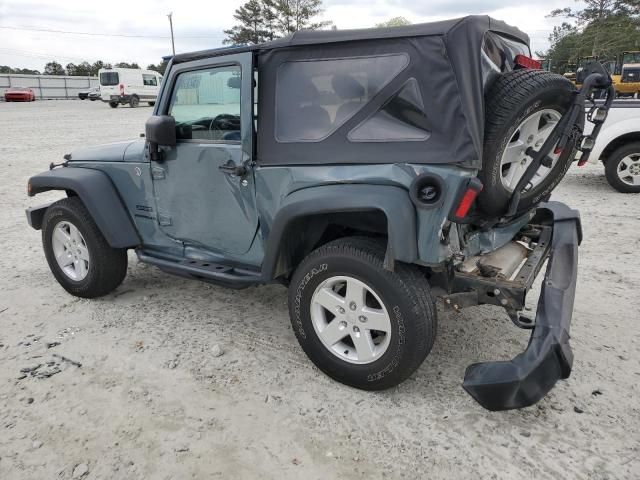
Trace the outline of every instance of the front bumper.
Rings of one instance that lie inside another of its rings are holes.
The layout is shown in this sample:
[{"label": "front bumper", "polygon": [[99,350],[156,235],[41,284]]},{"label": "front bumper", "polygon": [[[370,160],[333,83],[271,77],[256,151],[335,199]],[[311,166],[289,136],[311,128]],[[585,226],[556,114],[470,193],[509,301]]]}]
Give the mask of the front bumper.
[{"label": "front bumper", "polygon": [[573,355],[569,342],[569,332],[575,294],[578,260],[578,249],[582,236],[579,213],[560,202],[549,202],[540,206],[537,212],[552,215],[553,231],[549,259],[538,304],[534,327],[526,350],[511,360],[478,363],[467,366],[463,387],[483,407],[493,411],[521,408],[535,404],[551,390],[558,380],[568,378],[572,369]]}]

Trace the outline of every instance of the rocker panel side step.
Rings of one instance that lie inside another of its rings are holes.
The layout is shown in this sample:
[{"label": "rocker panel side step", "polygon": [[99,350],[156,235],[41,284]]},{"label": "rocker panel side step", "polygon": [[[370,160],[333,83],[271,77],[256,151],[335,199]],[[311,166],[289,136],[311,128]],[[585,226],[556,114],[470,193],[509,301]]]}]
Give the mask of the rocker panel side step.
[{"label": "rocker panel side step", "polygon": [[151,252],[143,250],[137,250],[136,253],[140,261],[155,266],[168,273],[189,278],[196,279],[213,283],[230,288],[241,289],[254,285],[266,283],[263,278],[260,272],[253,271],[207,261],[192,259],[176,259],[164,256],[162,257],[155,255]]}]

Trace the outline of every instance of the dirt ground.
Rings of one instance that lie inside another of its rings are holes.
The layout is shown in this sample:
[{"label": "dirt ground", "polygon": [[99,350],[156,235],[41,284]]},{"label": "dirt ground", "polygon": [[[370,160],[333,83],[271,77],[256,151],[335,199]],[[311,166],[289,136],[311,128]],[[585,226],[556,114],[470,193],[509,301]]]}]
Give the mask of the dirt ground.
[{"label": "dirt ground", "polygon": [[[553,196],[582,210],[585,238],[581,251],[579,280],[572,327],[575,362],[571,378],[560,382],[536,407],[496,414],[483,410],[460,386],[466,366],[475,361],[511,358],[526,346],[528,332],[516,329],[498,307],[476,307],[457,314],[440,311],[438,337],[434,350],[414,376],[396,389],[380,393],[362,392],[334,382],[313,367],[297,344],[288,319],[285,288],[272,286],[235,291],[170,276],[138,262],[131,252],[127,279],[115,292],[99,300],[82,300],[68,295],[53,279],[42,252],[40,233],[28,227],[23,209],[60,196],[53,193],[30,199],[26,196],[27,179],[75,147],[137,137],[151,111],[149,107],[112,109],[98,101],[41,101],[30,104],[0,104],[0,198],[1,210],[0,263],[0,479],[48,479],[319,478],[640,479],[640,261],[640,196],[619,194],[607,185],[601,166],[573,167]],[[218,345],[225,353],[213,356]]]}]

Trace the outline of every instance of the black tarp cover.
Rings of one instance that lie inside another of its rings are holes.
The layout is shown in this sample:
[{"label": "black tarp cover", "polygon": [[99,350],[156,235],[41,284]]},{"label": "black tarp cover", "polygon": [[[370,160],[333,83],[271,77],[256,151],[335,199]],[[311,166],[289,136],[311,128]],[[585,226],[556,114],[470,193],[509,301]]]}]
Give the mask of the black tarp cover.
[{"label": "black tarp cover", "polygon": [[[529,37],[518,29],[486,16],[469,16],[459,19],[391,28],[325,31],[300,31],[288,37],[264,44],[246,47],[199,52],[175,56],[174,63],[244,51],[256,51],[259,69],[258,96],[257,161],[264,165],[406,163],[455,163],[474,168],[481,168],[484,124],[484,92],[481,51],[485,34],[491,32],[529,45]],[[279,93],[282,98],[276,99],[280,67],[287,62],[316,62],[329,59],[345,59],[361,57],[375,57],[408,53],[409,61],[405,68],[363,105],[357,112],[325,138],[315,141],[278,141],[276,133],[276,102],[287,102],[289,96],[301,96],[305,91],[306,85]],[[353,142],[348,139],[348,134],[377,112],[412,78],[417,81],[430,128],[429,137],[421,141]]]}]

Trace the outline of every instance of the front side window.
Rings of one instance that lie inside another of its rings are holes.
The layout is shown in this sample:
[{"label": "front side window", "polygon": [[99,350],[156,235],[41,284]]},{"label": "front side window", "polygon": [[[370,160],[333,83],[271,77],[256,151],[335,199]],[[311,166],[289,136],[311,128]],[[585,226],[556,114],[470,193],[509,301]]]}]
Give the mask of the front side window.
[{"label": "front side window", "polygon": [[316,142],[328,137],[358,112],[379,92],[409,64],[409,57],[405,53],[379,56],[285,62],[278,69],[276,92],[276,117],[275,134],[277,142]]},{"label": "front side window", "polygon": [[143,84],[146,86],[157,86],[157,79],[155,75],[149,74],[143,74]]},{"label": "front side window", "polygon": [[105,86],[113,86],[118,85],[119,81],[119,77],[118,72],[103,72],[101,73],[100,74],[100,85]]},{"label": "front side window", "polygon": [[185,72],[178,75],[173,91],[168,114],[175,118],[177,138],[182,140],[221,141],[240,141],[240,100],[241,70],[239,66],[225,66],[207,69]]}]

